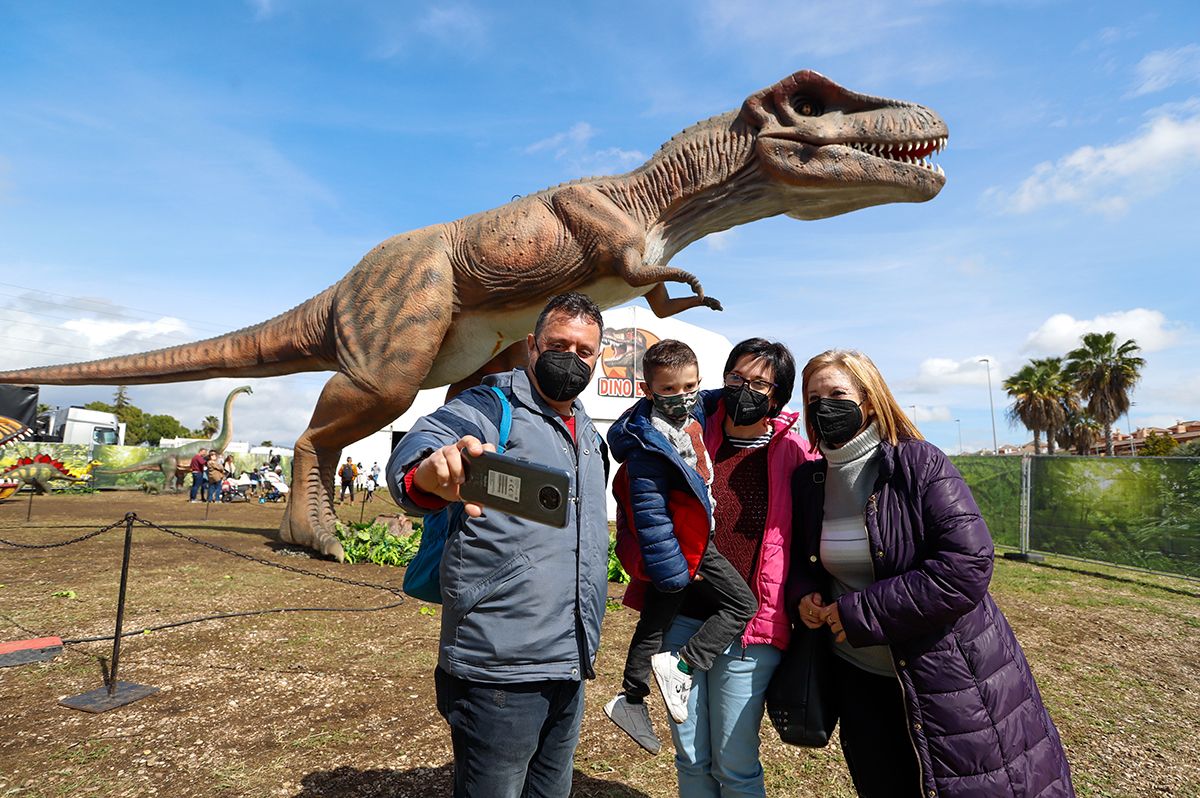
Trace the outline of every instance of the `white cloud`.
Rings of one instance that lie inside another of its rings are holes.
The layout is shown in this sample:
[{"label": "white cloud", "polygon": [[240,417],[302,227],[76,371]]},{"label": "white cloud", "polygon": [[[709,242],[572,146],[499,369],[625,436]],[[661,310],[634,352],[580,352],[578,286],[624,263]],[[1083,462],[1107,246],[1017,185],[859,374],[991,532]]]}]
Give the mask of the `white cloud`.
[{"label": "white cloud", "polygon": [[163,317],[155,320],[134,322],[87,318],[69,320],[60,325],[63,329],[78,333],[92,346],[101,347],[123,338],[130,338],[138,340],[154,339],[165,334],[186,333],[188,329],[186,324],[174,317]]},{"label": "white cloud", "polygon": [[1149,53],[1135,67],[1137,85],[1131,94],[1138,96],[1161,91],[1179,83],[1200,82],[1200,45],[1190,44],[1176,49],[1162,50]]},{"label": "white cloud", "polygon": [[737,238],[737,233],[735,228],[729,229],[709,234],[703,239],[708,248],[714,252],[724,252],[728,250],[730,246]]},{"label": "white cloud", "polygon": [[589,145],[598,132],[593,126],[586,122],[577,122],[567,130],[559,132],[526,146],[522,151],[529,155],[550,152],[556,161],[561,161],[574,173],[581,176],[607,174],[626,171],[644,162],[647,158],[642,152],[614,147],[590,150]]},{"label": "white cloud", "polygon": [[254,12],[255,19],[261,20],[266,19],[272,16],[275,10],[274,5],[274,0],[248,0],[248,3]]},{"label": "white cloud", "polygon": [[[998,386],[1003,368],[994,355],[981,354],[960,360],[945,358],[928,358],[921,362],[917,378],[913,384],[913,390],[920,392],[937,392],[948,387],[987,385],[989,364],[993,384]],[[982,363],[982,359],[987,359],[989,363]]]},{"label": "white cloud", "polygon": [[562,157],[573,149],[586,147],[597,131],[587,122],[576,122],[571,128],[535,142],[524,149],[524,154],[533,154],[545,151],[552,151],[556,157]]},{"label": "white cloud", "polygon": [[448,45],[468,51],[482,47],[487,42],[487,27],[479,9],[467,4],[443,4],[430,7],[416,26],[419,31]]},{"label": "white cloud", "polygon": [[910,404],[901,406],[905,413],[916,425],[937,422],[949,422],[954,420],[954,416],[949,407],[943,405],[931,406]]},{"label": "white cloud", "polygon": [[1058,161],[1040,163],[1015,191],[1008,192],[998,189],[989,189],[988,196],[999,200],[1012,213],[1028,213],[1053,204],[1075,204],[1092,211],[1113,215],[1123,213],[1133,201],[1159,193],[1174,183],[1195,173],[1200,164],[1200,109],[1195,102],[1157,108],[1153,118],[1129,139],[1105,146],[1083,146]]},{"label": "white cloud", "polygon": [[919,26],[924,17],[914,8],[903,8],[901,4],[876,0],[810,0],[801,4],[790,0],[756,0],[752,2],[730,3],[725,0],[709,0],[700,7],[700,22],[705,36],[727,51],[732,43],[753,52],[769,52],[776,56],[803,56],[808,59],[821,59],[859,50],[872,43],[896,35],[896,31]]},{"label": "white cloud", "polygon": [[1038,329],[1028,335],[1022,350],[1038,354],[1061,355],[1079,346],[1082,335],[1089,332],[1117,332],[1118,342],[1133,338],[1145,353],[1157,351],[1170,347],[1179,339],[1181,332],[1180,325],[1170,323],[1162,312],[1141,308],[1099,315],[1091,319],[1076,319],[1068,314],[1056,314],[1047,319]]}]

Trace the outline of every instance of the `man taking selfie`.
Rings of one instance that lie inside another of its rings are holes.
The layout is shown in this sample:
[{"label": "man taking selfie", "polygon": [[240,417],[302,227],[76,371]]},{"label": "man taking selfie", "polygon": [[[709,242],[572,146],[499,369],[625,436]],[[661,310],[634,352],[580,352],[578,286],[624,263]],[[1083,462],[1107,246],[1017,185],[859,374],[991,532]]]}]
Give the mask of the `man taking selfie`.
[{"label": "man taking selfie", "polygon": [[[584,702],[583,679],[591,679],[607,592],[608,528],[606,514],[607,457],[602,440],[577,397],[590,382],[599,355],[603,321],[598,306],[583,294],[567,293],[549,300],[527,340],[529,366],[486,378],[413,426],[393,452],[386,470],[390,493],[405,510],[425,515],[460,500],[464,454],[474,457],[503,443],[506,453],[530,462],[566,471],[570,477],[567,525],[561,529],[467,502],[449,532],[442,559],[441,584],[444,606],[435,681],[438,709],[450,726],[454,754],[455,796],[509,798],[519,796],[568,797]],[[506,442],[500,439],[506,402],[511,418]]]}]

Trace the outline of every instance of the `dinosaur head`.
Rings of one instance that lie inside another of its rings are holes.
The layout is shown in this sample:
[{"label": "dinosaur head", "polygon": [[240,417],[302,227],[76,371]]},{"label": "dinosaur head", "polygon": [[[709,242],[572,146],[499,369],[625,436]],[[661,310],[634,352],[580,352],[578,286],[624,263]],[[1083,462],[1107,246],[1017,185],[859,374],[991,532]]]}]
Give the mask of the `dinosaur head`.
[{"label": "dinosaur head", "polygon": [[824,218],[869,206],[893,202],[924,202],[937,195],[946,181],[942,170],[927,159],[944,148],[949,133],[946,124],[935,112],[920,105],[850,92],[817,72],[803,70],[747,98],[740,111],[741,121],[756,131],[755,155],[775,187],[785,195],[786,215],[801,219]]}]

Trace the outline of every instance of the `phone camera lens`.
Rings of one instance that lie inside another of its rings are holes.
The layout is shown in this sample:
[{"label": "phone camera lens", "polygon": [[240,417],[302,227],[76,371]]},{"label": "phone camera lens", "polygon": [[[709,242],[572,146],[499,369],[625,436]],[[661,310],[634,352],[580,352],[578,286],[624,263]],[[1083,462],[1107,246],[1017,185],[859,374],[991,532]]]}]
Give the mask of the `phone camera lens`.
[{"label": "phone camera lens", "polygon": [[562,502],[562,498],[560,492],[555,488],[551,486],[543,486],[539,492],[538,497],[540,505],[545,509],[553,511],[559,508]]}]

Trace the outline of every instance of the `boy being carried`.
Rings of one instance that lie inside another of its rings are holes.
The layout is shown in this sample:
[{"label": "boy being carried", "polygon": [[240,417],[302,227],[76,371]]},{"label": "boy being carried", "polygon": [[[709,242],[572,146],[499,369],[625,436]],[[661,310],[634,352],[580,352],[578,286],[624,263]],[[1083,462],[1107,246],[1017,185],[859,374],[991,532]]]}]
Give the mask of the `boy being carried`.
[{"label": "boy being carried", "polygon": [[[618,506],[618,555],[634,581],[627,592],[626,603],[636,606],[638,594],[642,595],[641,615],[629,646],[621,692],[607,703],[605,713],[644,749],[656,754],[661,744],[653,730],[644,701],[649,692],[649,676],[652,671],[673,721],[685,722],[693,670],[707,671],[721,652],[740,635],[758,608],[753,592],[736,570],[712,544],[712,464],[703,443],[703,424],[693,416],[699,393],[698,361],[690,346],[667,338],[646,350],[642,367],[644,380],[638,385],[645,397],[624,413],[607,434],[612,454],[622,464],[613,483]],[[677,653],[658,650],[681,605],[685,589],[694,579],[717,610]]]}]

